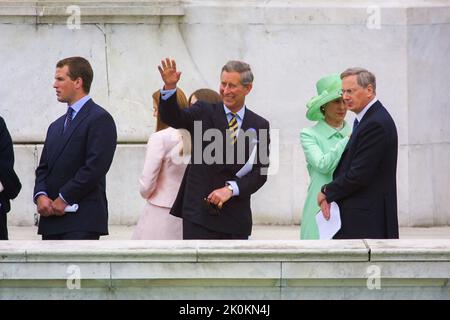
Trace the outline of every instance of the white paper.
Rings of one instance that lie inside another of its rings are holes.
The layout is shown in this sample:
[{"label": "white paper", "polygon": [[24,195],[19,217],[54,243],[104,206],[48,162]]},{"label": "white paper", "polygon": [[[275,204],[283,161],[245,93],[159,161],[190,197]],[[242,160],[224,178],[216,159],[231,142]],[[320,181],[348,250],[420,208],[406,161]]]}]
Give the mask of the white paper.
[{"label": "white paper", "polygon": [[330,204],[330,218],[328,221],[325,219],[321,210],[316,214],[316,222],[319,230],[320,240],[329,240],[339,231],[341,227],[341,223],[340,214],[339,208],[335,201]]},{"label": "white paper", "polygon": [[75,212],[77,211],[79,206],[77,205],[79,204],[72,204],[74,205],[70,205],[66,206],[65,210],[63,211],[68,212]]}]

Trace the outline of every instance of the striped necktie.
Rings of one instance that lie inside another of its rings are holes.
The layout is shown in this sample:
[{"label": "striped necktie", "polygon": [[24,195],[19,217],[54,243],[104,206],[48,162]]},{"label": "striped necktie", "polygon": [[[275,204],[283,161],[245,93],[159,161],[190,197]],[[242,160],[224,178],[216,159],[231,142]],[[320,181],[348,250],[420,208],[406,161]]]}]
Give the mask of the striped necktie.
[{"label": "striped necktie", "polygon": [[236,118],[236,113],[232,113],[231,111],[231,119],[228,124],[229,126],[231,141],[232,141],[231,144],[233,145],[235,144],[237,140],[238,124]]},{"label": "striped necktie", "polygon": [[74,109],[73,110],[70,106],[67,111],[65,124],[64,125],[64,130],[63,132],[67,131],[66,130],[69,126],[73,119],[72,120],[73,115]]}]

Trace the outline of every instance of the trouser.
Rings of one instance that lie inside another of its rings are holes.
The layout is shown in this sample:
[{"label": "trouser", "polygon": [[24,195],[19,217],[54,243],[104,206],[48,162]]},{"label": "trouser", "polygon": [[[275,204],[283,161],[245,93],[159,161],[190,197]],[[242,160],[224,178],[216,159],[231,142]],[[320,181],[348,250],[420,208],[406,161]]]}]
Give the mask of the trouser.
[{"label": "trouser", "polygon": [[234,239],[238,240],[239,239],[243,239],[247,240],[249,236],[245,235],[227,233],[211,230],[201,225],[192,222],[185,219],[183,219],[183,239],[189,240],[200,239]]},{"label": "trouser", "polygon": [[7,214],[0,209],[0,240],[8,240],[8,236],[7,221]]},{"label": "trouser", "polygon": [[49,235],[42,235],[42,240],[99,240],[100,235],[99,234],[95,232],[77,231],[72,231],[74,232],[69,232],[61,234]]}]

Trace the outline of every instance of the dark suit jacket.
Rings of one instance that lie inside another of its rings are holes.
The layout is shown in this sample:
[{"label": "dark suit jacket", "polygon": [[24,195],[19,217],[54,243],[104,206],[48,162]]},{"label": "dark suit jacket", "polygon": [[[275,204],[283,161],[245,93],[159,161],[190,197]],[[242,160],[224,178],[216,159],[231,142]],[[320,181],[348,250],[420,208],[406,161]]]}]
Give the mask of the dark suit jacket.
[{"label": "dark suit jacket", "polygon": [[333,175],[334,180],[326,186],[326,196],[328,202],[336,201],[340,209],[342,226],[339,232],[335,235],[334,239],[372,238],[376,239],[393,238],[398,238],[397,202],[396,183],[396,174],[398,141],[395,123],[387,111],[380,102],[376,101],[365,114],[356,130],[352,135],[343,153],[340,161]]},{"label": "dark suit jacket", "polygon": [[86,102],[63,134],[63,128],[65,120],[65,115],[58,119],[49,126],[39,165],[36,171],[34,194],[42,191],[47,193],[50,199],[56,199],[60,192],[69,204],[78,204],[80,209],[75,213],[67,213],[60,217],[53,216],[47,217],[40,217],[38,233],[46,235],[59,234],[75,231],[97,232],[101,235],[108,234],[108,211],[107,200],[105,191],[106,175],[111,165],[116,147],[117,139],[116,127],[113,118],[106,110],[94,103],[91,99]]},{"label": "dark suit jacket", "polygon": [[[238,136],[238,142],[233,146],[227,138],[228,123],[222,102],[218,104],[196,103],[190,108],[180,110],[176,101],[176,97],[174,93],[166,102],[161,98],[159,112],[162,120],[173,128],[185,128],[190,132],[193,146],[192,150],[191,163],[187,169],[177,197],[171,211],[172,214],[215,231],[239,235],[250,235],[252,227],[252,217],[250,205],[251,194],[257,191],[267,180],[266,171],[268,167],[269,138],[269,122],[247,108],[240,128],[245,131],[249,130],[257,134],[257,139],[252,138],[246,139],[243,134]],[[239,196],[234,196],[224,204],[218,215],[214,215],[211,210],[204,206],[204,199],[214,190],[225,186],[228,180],[236,181],[240,192]],[[235,176],[249,158],[255,144],[258,144],[258,155],[251,171],[240,179]],[[220,137],[211,141],[206,137],[202,139],[204,133],[210,129],[214,129],[210,133],[220,133]],[[209,156],[212,147],[211,143],[218,147],[219,152],[215,152],[213,161],[202,156],[204,153]],[[266,130],[265,140],[259,129]],[[245,148],[238,148],[240,144],[245,144]],[[238,159],[239,155],[243,159]]]},{"label": "dark suit jacket", "polygon": [[21,190],[21,184],[18,177],[15,172],[13,168],[14,164],[14,160],[13,145],[11,137],[4,121],[2,117],[0,117],[0,181],[5,189],[0,193],[0,214],[5,214],[10,211],[10,200],[15,198]]}]

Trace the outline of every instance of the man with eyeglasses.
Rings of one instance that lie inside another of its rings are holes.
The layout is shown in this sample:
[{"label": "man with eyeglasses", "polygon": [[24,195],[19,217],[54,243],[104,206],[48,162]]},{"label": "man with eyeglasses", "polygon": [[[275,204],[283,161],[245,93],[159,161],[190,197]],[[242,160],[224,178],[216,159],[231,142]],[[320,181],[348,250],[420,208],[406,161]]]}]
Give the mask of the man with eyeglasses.
[{"label": "man with eyeglasses", "polygon": [[382,239],[399,238],[397,210],[396,171],[397,164],[398,138],[395,123],[388,112],[376,97],[376,80],[374,75],[366,69],[360,68],[351,68],[346,70],[341,74],[343,99],[348,109],[356,114],[352,135],[333,174],[333,181],[323,186],[318,196],[318,203],[326,219],[330,218],[330,203],[334,201],[340,207],[341,227],[333,239],[359,239],[363,238]]}]

